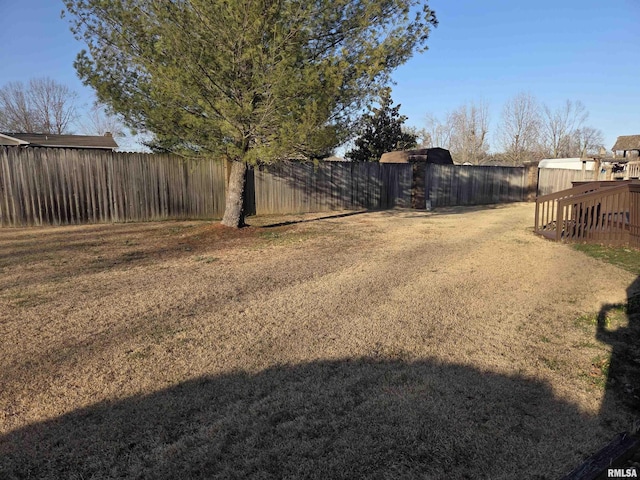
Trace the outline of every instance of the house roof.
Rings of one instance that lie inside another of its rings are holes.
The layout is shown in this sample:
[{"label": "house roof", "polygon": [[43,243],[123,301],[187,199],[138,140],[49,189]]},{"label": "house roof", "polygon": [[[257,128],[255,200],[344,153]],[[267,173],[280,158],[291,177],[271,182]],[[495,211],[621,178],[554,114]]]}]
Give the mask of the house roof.
[{"label": "house roof", "polygon": [[5,133],[0,133],[0,144],[17,144],[15,143],[7,143],[11,140],[18,140],[20,145],[27,145],[33,147],[81,148],[100,149],[107,149],[111,150],[119,147],[110,134],[106,134],[102,136],[68,135],[41,134],[29,133],[13,133],[7,132]]},{"label": "house roof", "polygon": [[626,136],[618,136],[615,144],[612,149],[614,151],[619,151],[640,150],[640,135],[630,135]]},{"label": "house roof", "polygon": [[13,146],[22,145],[26,145],[29,143],[28,142],[0,133],[0,145],[9,145]]}]

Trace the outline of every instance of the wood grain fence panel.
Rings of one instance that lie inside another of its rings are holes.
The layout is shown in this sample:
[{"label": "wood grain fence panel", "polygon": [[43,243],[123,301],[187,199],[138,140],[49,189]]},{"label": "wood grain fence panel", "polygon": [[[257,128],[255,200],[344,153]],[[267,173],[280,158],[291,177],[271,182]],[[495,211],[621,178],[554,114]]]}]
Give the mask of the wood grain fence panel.
[{"label": "wood grain fence panel", "polygon": [[540,196],[555,193],[572,187],[572,181],[583,181],[583,172],[580,170],[560,169],[540,168],[538,176],[538,195]]},{"label": "wood grain fence panel", "polygon": [[258,214],[297,213],[316,211],[329,211],[339,209],[355,209],[364,208],[375,209],[392,207],[402,202],[398,195],[406,195],[409,186],[404,184],[411,179],[406,174],[408,165],[381,165],[376,163],[326,162],[315,164],[308,162],[283,162],[276,165],[259,166],[254,169],[255,193],[256,210]]},{"label": "wood grain fence panel", "polygon": [[526,196],[525,187],[526,170],[521,167],[501,167],[450,165],[442,165],[428,164],[425,179],[425,189],[433,207],[464,205],[476,205],[524,201]]},{"label": "wood grain fence panel", "polygon": [[129,154],[88,150],[0,147],[0,226],[73,224],[103,222],[159,220],[173,218],[220,218],[224,210],[224,190],[225,174],[222,162],[205,158],[191,165],[176,156],[166,155]]},{"label": "wood grain fence panel", "polygon": [[[210,159],[188,161],[172,155],[127,154],[111,152],[3,147],[0,151],[0,225],[56,224],[126,221],[140,221],[185,218],[220,218],[224,211],[226,173],[224,163]],[[411,165],[339,162],[283,162],[278,164],[254,167],[251,172],[256,213],[297,213],[343,209],[378,209],[410,205],[413,174]],[[523,199],[523,170],[445,165],[429,165],[425,173],[428,197],[433,206],[469,205],[503,201],[519,201]]]}]

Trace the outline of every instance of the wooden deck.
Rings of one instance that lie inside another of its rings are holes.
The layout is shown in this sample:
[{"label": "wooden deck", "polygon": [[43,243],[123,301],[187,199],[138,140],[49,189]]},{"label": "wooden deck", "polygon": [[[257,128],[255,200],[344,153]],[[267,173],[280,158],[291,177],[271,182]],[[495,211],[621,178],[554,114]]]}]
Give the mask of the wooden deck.
[{"label": "wooden deck", "polygon": [[601,244],[615,246],[631,246],[640,249],[640,180],[627,180],[623,181],[609,181],[575,182],[573,188],[536,198],[536,207],[534,231],[548,239],[559,241]]}]

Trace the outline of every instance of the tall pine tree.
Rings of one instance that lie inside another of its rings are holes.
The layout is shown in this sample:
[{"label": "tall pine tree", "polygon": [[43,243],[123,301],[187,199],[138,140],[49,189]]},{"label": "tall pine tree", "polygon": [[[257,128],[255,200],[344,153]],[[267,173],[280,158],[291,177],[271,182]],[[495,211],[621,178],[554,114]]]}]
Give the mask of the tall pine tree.
[{"label": "tall pine tree", "polygon": [[389,83],[391,72],[410,58],[415,51],[424,51],[431,28],[437,24],[434,13],[423,0],[64,0],[74,34],[89,48],[78,55],[75,66],[82,81],[95,89],[98,100],[122,116],[130,127],[146,130],[155,136],[154,147],[187,155],[216,155],[232,162],[223,225],[240,227],[245,219],[242,210],[247,165],[258,162],[271,162],[292,157],[311,156],[325,153],[344,141],[346,129],[355,114]]}]

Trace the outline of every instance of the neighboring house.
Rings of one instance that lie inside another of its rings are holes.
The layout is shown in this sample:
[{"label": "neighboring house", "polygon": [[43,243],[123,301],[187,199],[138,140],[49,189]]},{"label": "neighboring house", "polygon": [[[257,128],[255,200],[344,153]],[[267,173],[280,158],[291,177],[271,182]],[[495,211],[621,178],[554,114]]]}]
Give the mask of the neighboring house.
[{"label": "neighboring house", "polygon": [[617,156],[617,152],[622,152],[622,157],[626,158],[628,153],[636,152],[632,155],[629,156],[635,156],[637,157],[640,152],[640,135],[629,135],[627,136],[618,136],[615,144],[612,149],[614,156]]},{"label": "neighboring house", "polygon": [[40,134],[30,133],[16,133],[2,132],[0,135],[0,146],[46,147],[49,148],[67,148],[107,150],[112,151],[119,147],[110,132],[102,136],[68,135]]}]

